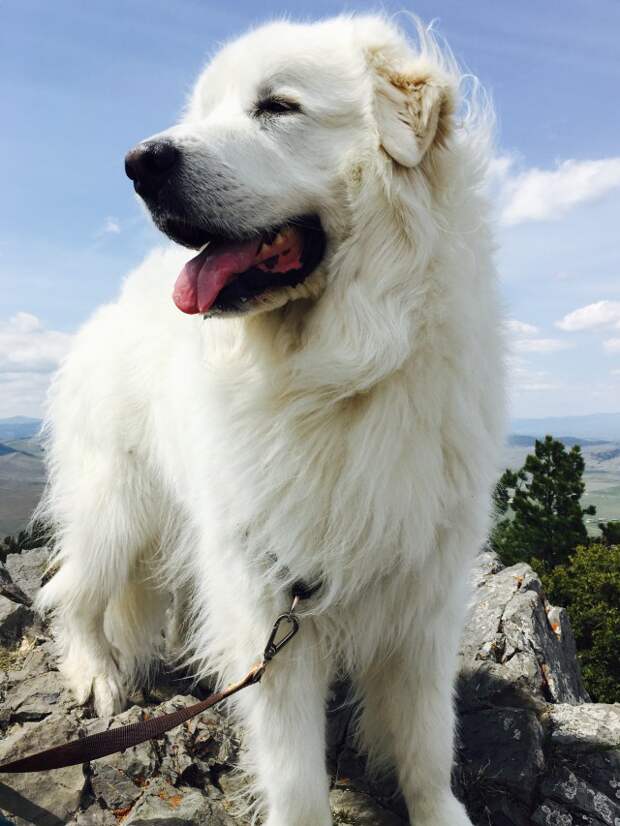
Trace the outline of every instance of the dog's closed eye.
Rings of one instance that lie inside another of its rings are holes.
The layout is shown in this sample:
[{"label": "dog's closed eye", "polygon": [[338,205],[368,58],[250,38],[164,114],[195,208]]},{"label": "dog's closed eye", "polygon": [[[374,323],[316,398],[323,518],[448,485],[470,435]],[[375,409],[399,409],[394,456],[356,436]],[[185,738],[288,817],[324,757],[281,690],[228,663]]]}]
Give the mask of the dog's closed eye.
[{"label": "dog's closed eye", "polygon": [[253,114],[257,117],[266,116],[276,116],[302,112],[299,102],[271,95],[262,98],[256,103]]}]

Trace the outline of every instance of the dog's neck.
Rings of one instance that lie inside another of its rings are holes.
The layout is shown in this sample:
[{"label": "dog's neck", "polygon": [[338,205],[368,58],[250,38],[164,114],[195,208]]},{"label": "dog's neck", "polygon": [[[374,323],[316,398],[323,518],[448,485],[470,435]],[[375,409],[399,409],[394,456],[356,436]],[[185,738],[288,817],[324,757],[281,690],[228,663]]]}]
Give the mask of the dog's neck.
[{"label": "dog's neck", "polygon": [[[234,346],[248,364],[256,366],[273,392],[292,398],[315,396],[323,405],[342,401],[368,392],[416,360],[431,363],[435,352],[441,350],[441,336],[447,322],[445,315],[446,297],[458,290],[466,261],[446,251],[446,240],[453,240],[427,215],[432,214],[432,199],[425,170],[412,170],[382,175],[376,168],[365,170],[350,192],[351,227],[327,262],[329,269],[323,290],[315,297],[290,301],[280,308],[235,320]],[[469,236],[455,231],[454,243],[466,247]]]},{"label": "dog's neck", "polygon": [[307,335],[309,321],[319,299],[301,298],[270,311],[249,316],[241,320],[240,331],[245,345],[259,360],[271,363],[280,363],[288,359],[303,348]]}]

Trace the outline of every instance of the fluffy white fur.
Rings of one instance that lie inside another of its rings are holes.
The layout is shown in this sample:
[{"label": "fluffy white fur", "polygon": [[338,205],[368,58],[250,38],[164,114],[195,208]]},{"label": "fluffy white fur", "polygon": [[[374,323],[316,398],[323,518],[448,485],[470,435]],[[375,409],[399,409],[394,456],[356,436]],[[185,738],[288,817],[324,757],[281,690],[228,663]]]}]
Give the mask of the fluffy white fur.
[{"label": "fluffy white fur", "polygon": [[[215,209],[222,222],[239,227],[267,226],[295,214],[319,213],[330,243],[322,267],[300,288],[274,292],[258,310],[236,318],[185,317],[171,302],[171,287],[189,253],[175,245],[154,251],[127,279],[117,302],[101,308],[81,330],[53,385],[48,415],[50,484],[44,508],[57,527],[59,570],[42,592],[41,609],[53,609],[62,670],[81,703],[92,697],[101,715],[120,709],[129,684],[158,652],[172,589],[184,611],[180,624],[199,674],[216,671],[223,682],[241,676],[258,657],[274,617],[287,606],[292,579],[323,580],[323,591],[307,606],[300,636],[270,667],[261,685],[246,691],[237,702],[267,826],[328,826],[331,822],[325,761],[325,703],[329,682],[337,672],[348,671],[364,701],[360,735],[375,757],[394,763],[415,826],[465,826],[471,822],[450,789],[454,723],[452,697],[457,647],[468,601],[468,572],[485,533],[504,411],[502,349],[487,205],[482,192],[490,118],[462,99],[462,80],[454,63],[423,30],[414,45],[390,22],[378,17],[343,17],[310,25],[276,23],[258,29],[222,49],[200,78],[181,123],[165,133],[194,154],[195,208]],[[267,81],[300,98],[305,113],[261,130],[246,108]]]}]

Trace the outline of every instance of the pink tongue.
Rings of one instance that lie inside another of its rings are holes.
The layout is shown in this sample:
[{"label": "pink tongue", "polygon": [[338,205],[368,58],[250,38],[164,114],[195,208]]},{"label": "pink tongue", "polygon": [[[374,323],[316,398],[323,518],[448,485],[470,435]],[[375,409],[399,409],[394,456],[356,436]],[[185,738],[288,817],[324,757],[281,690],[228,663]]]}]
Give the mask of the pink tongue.
[{"label": "pink tongue", "polygon": [[173,300],[178,308],[187,314],[204,313],[211,307],[217,296],[234,274],[248,269],[256,257],[258,243],[256,239],[251,241],[227,244],[224,248],[210,255],[208,247],[185,264],[175,284],[173,295]]},{"label": "pink tongue", "polygon": [[[280,234],[279,240],[271,245],[261,244],[259,239],[240,242],[232,242],[221,245],[212,253],[208,247],[186,263],[176,281],[173,293],[173,300],[179,309],[187,314],[205,313],[211,308],[221,290],[237,275],[253,267],[274,272],[286,272],[292,269],[298,269],[302,266],[301,257],[303,239],[299,230],[289,227]],[[270,267],[263,263],[275,257],[275,261]]]}]

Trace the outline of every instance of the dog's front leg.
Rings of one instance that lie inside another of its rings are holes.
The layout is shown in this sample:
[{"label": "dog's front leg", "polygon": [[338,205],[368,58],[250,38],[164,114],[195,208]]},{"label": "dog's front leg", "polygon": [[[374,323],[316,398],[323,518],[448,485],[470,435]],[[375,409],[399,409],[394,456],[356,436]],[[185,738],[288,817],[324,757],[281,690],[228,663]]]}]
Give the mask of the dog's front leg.
[{"label": "dog's front leg", "polygon": [[330,826],[332,822],[329,804],[329,783],[326,769],[325,710],[330,673],[329,660],[319,649],[310,620],[306,620],[297,636],[269,665],[260,685],[240,696],[240,705],[245,722],[249,756],[256,779],[258,796],[265,805],[265,826]]},{"label": "dog's front leg", "polygon": [[455,719],[453,707],[453,690],[460,621],[461,607],[448,597],[446,606],[435,607],[405,634],[400,645],[388,659],[365,675],[360,681],[364,700],[361,730],[363,741],[371,753],[379,754],[395,764],[401,789],[409,810],[412,826],[472,826],[464,807],[456,798],[451,789]]}]

